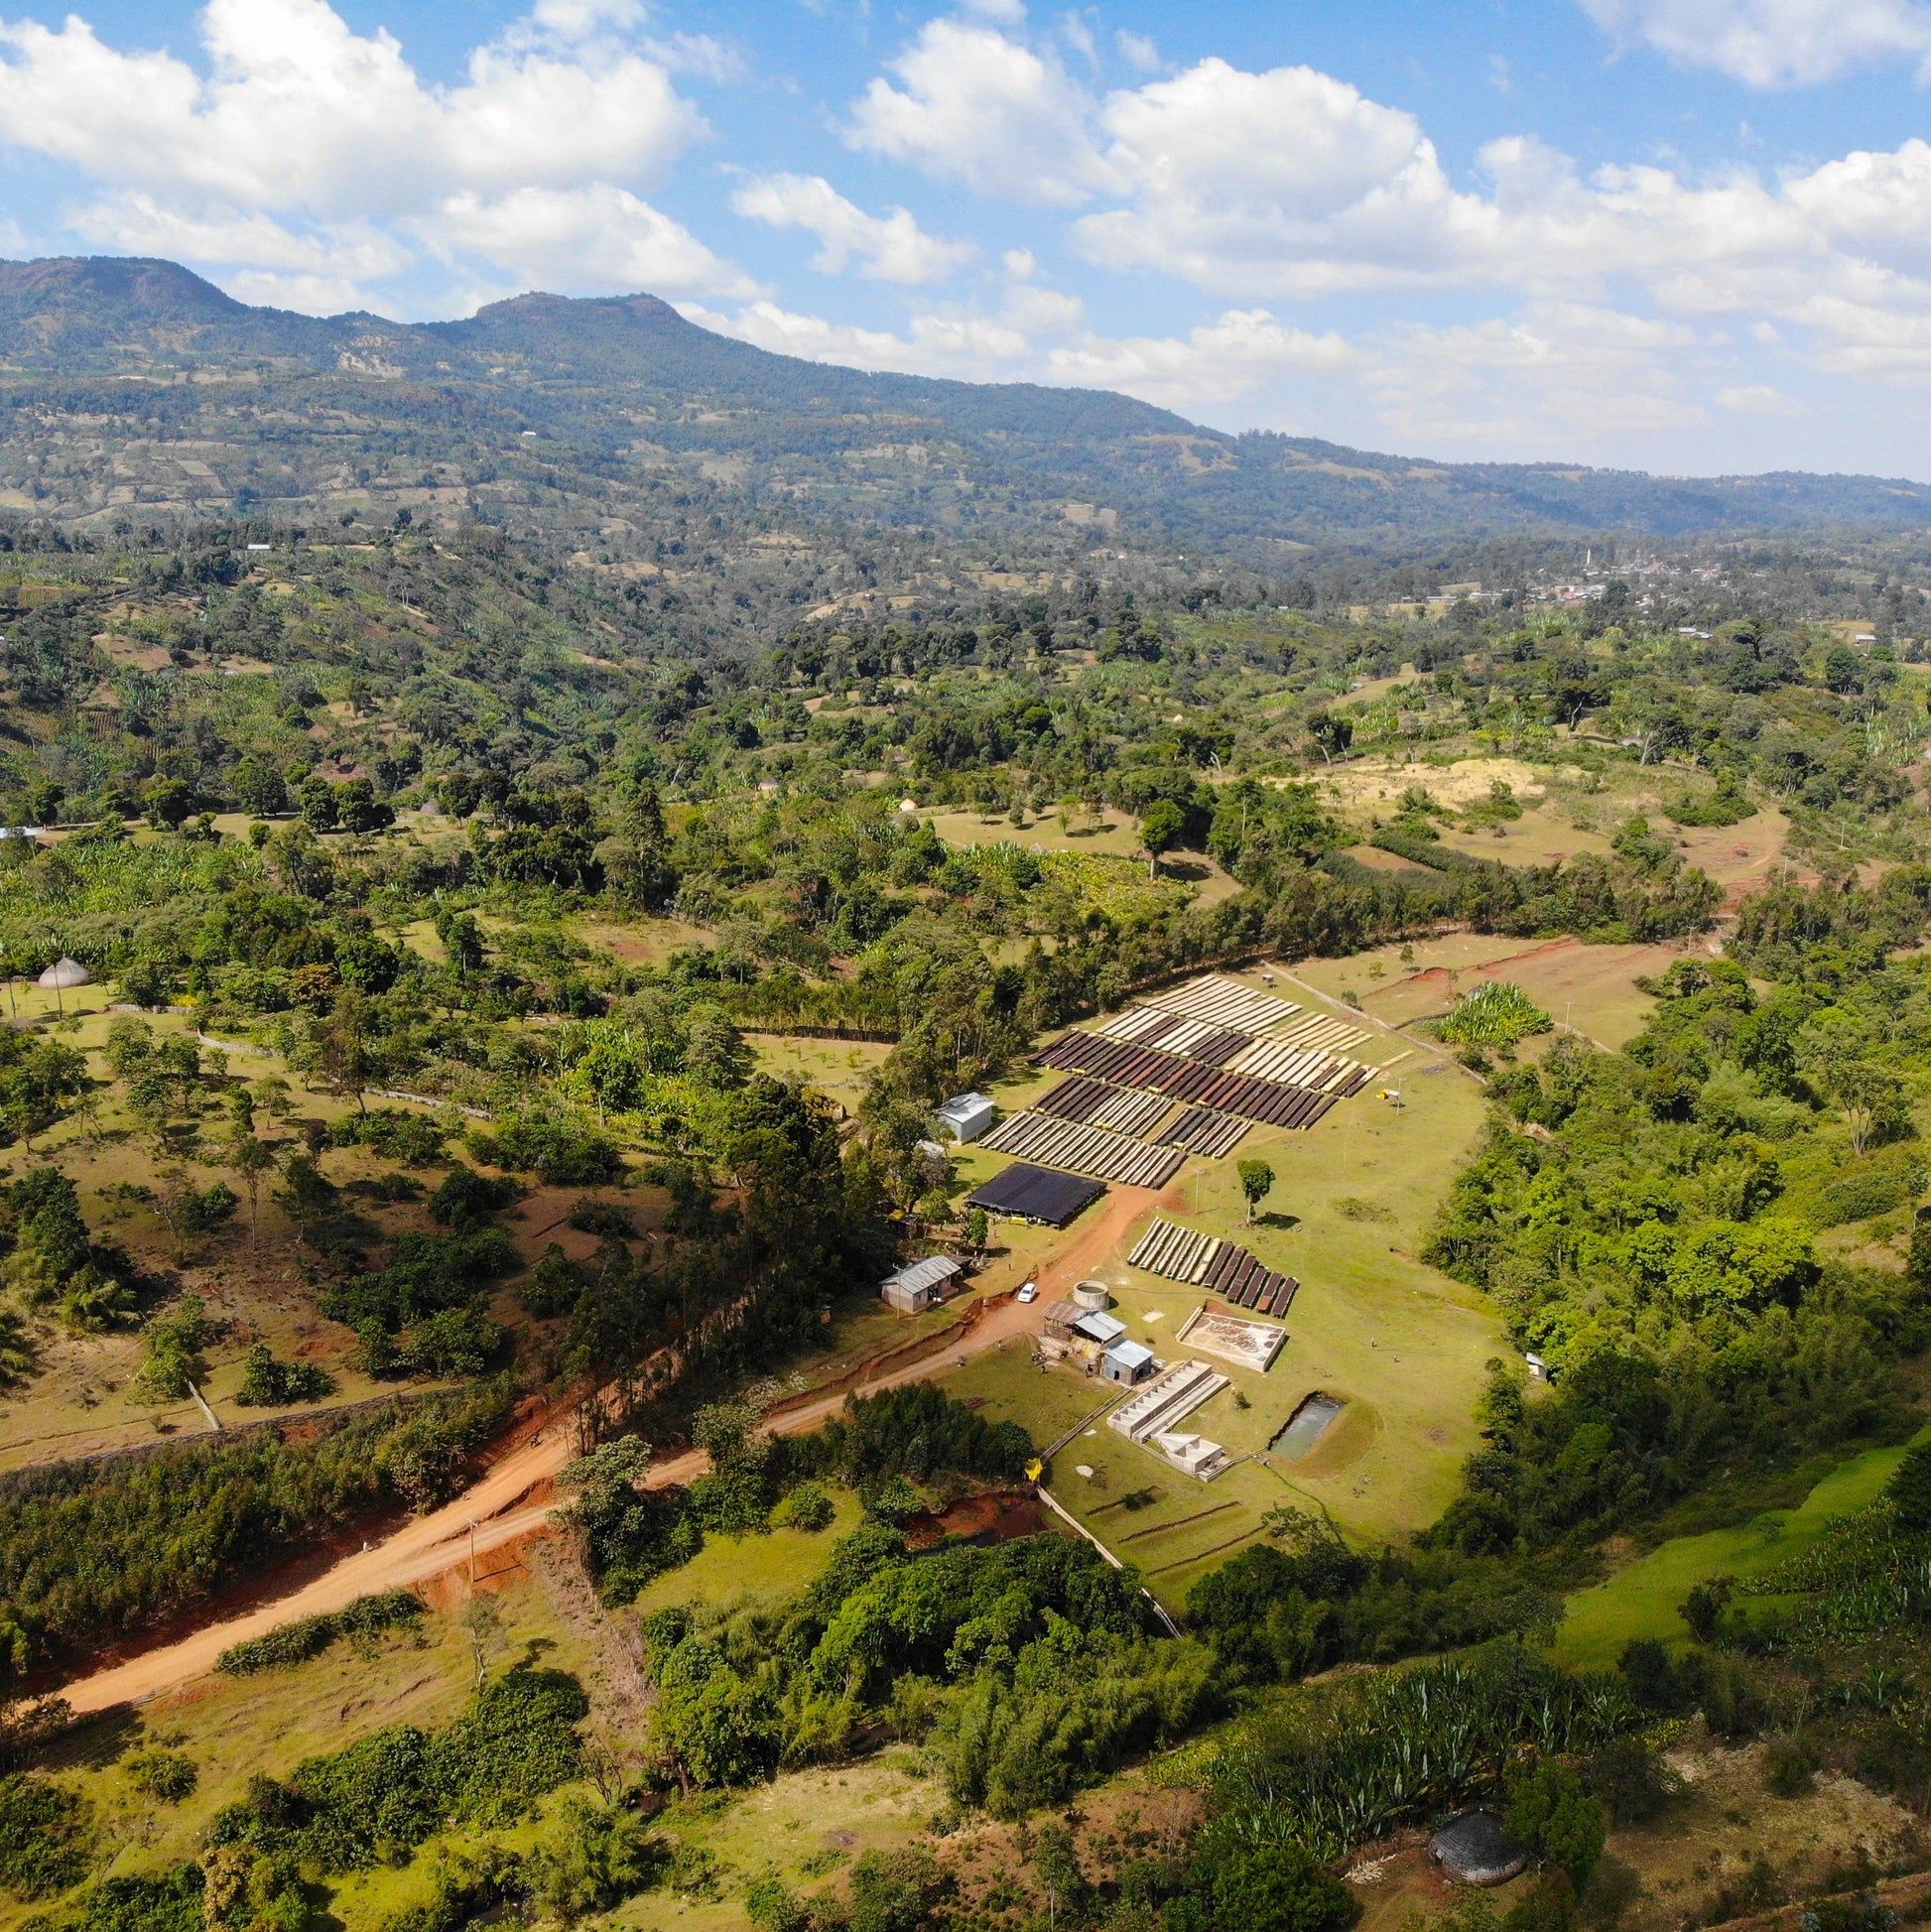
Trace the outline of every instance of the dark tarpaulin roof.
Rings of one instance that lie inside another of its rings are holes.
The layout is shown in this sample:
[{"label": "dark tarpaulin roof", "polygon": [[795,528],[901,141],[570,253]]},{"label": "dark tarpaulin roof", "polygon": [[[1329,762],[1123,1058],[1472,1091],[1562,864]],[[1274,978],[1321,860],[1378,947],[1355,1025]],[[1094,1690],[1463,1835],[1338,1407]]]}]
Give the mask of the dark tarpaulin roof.
[{"label": "dark tarpaulin roof", "polygon": [[969,1195],[966,1206],[1063,1227],[1085,1208],[1106,1191],[1101,1183],[1089,1178],[1023,1162],[1013,1162]]}]

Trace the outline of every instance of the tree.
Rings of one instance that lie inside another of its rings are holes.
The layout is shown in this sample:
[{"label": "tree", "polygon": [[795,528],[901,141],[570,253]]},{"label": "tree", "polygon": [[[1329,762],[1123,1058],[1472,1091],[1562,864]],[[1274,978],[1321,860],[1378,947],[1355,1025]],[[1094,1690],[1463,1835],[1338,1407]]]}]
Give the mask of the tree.
[{"label": "tree", "polygon": [[285,812],[289,803],[288,788],[280,773],[251,755],[240,760],[234,769],[230,782],[238,802],[247,813],[259,820]]},{"label": "tree", "polygon": [[150,824],[158,830],[178,830],[195,808],[195,796],[192,787],[179,778],[157,778],[148,786],[146,811]]},{"label": "tree", "polygon": [[1893,1507],[1897,1528],[1911,1534],[1921,1534],[1931,1529],[1931,1444],[1921,1444],[1908,1449],[1886,1486],[1885,1494]]},{"label": "tree", "polygon": [[1150,806],[1141,821],[1141,841],[1149,856],[1149,876],[1156,875],[1159,855],[1178,846],[1184,836],[1187,824],[1185,811],[1171,799],[1159,799]]},{"label": "tree", "polygon": [[1203,1874],[1209,1909],[1204,1921],[1212,1932],[1341,1932],[1356,1923],[1362,1911],[1358,1899],[1305,1848],[1291,1842],[1259,1851],[1240,1851],[1214,1862]]},{"label": "tree", "polygon": [[338,1093],[354,1095],[359,1111],[366,1112],[366,1089],[381,1077],[382,1056],[369,1026],[368,1001],[353,990],[343,990],[336,997],[327,1021],[316,1034],[313,1042],[317,1063]]},{"label": "tree", "polygon": [[1310,738],[1321,751],[1327,763],[1332,764],[1337,755],[1345,756],[1352,744],[1354,726],[1349,721],[1324,711],[1317,711],[1307,718],[1307,727]]},{"label": "tree", "polygon": [[305,1243],[309,1242],[316,1226],[333,1211],[340,1193],[309,1155],[299,1152],[288,1155],[283,1166],[283,1183],[274,1197],[297,1224],[299,1236]]},{"label": "tree", "polygon": [[1909,1120],[1908,1097],[1902,1082],[1887,1069],[1869,1061],[1855,1060],[1813,1069],[1813,1076],[1843,1115],[1854,1154],[1862,1156],[1875,1143],[1890,1136]]},{"label": "tree", "polygon": [[1607,1837],[1607,1823],[1602,1805],[1588,1793],[1579,1774],[1559,1763],[1544,1757],[1513,1781],[1503,1826],[1509,1837],[1532,1851],[1541,1862],[1559,1868],[1578,1887],[1586,1880],[1602,1855]]},{"label": "tree", "polygon": [[273,1147],[253,1135],[252,1121],[245,1123],[237,1117],[229,1138],[225,1165],[242,1179],[249,1206],[251,1249],[258,1249],[259,1229],[259,1194],[262,1178],[278,1164]]},{"label": "tree", "polygon": [[489,1662],[501,1648],[504,1624],[501,1608],[493,1594],[473,1592],[473,1577],[471,1577],[472,1593],[461,1614],[460,1623],[471,1652],[478,1694],[485,1688]]},{"label": "tree", "polygon": [[339,812],[336,788],[318,775],[313,775],[303,781],[299,794],[302,819],[311,830],[317,833],[331,831],[337,827]]},{"label": "tree", "polygon": [[1236,1165],[1239,1184],[1247,1205],[1247,1222],[1252,1224],[1259,1204],[1270,1192],[1277,1177],[1268,1162],[1257,1160],[1241,1160]]}]

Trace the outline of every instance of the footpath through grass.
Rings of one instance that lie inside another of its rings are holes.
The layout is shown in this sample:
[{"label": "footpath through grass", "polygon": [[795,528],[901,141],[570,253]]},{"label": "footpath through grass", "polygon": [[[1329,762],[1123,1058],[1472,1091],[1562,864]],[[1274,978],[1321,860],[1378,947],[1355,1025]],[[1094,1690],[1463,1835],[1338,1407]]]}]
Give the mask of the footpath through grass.
[{"label": "footpath through grass", "polygon": [[1862,1508],[1877,1496],[1902,1458],[1908,1444],[1867,1452],[1840,1465],[1815,1485],[1797,1509],[1765,1512],[1744,1525],[1670,1540],[1604,1583],[1572,1596],[1551,1653],[1556,1662],[1575,1667],[1611,1667],[1625,1644],[1633,1639],[1687,1640],[1687,1629],[1677,1611],[1694,1584],[1720,1574],[1743,1579],[1757,1576],[1814,1545],[1832,1520]]}]

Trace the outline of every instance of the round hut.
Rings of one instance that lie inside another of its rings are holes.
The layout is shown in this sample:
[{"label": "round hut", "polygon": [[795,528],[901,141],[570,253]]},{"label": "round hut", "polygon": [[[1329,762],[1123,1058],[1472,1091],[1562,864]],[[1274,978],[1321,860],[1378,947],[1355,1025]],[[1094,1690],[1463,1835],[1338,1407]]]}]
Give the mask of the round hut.
[{"label": "round hut", "polygon": [[1524,1870],[1527,1852],[1507,1837],[1500,1816],[1493,1811],[1478,1810],[1463,1814],[1439,1830],[1429,1841],[1429,1853],[1449,1876],[1465,1884],[1485,1887],[1503,1884]]}]

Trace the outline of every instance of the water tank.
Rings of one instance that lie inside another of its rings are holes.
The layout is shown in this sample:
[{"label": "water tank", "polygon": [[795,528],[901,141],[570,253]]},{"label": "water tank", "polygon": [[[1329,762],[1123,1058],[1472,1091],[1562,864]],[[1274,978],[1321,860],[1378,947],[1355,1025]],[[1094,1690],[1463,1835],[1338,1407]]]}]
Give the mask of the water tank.
[{"label": "water tank", "polygon": [[1094,1279],[1085,1279],[1077,1283],[1073,1291],[1073,1299],[1077,1305],[1086,1310],[1102,1311],[1109,1307],[1111,1300],[1110,1294],[1104,1282]]}]

